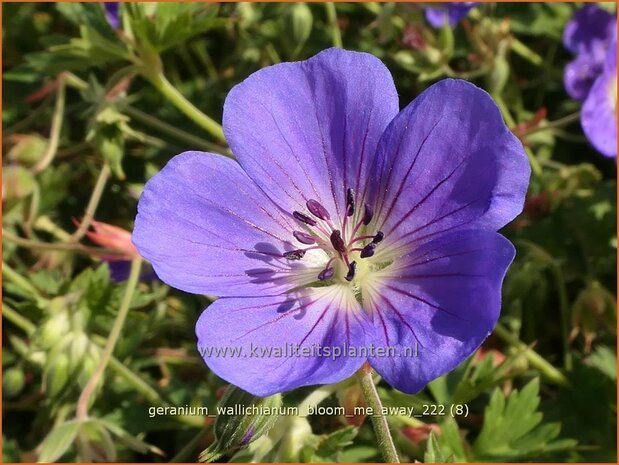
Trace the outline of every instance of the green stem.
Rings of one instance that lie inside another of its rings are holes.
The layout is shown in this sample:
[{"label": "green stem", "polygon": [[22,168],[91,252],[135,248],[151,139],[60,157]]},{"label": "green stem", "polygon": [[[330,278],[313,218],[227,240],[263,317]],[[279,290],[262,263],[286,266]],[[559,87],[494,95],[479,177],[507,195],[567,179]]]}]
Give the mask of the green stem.
[{"label": "green stem", "polygon": [[377,437],[378,446],[386,463],[400,463],[399,459],[386,417],[382,413],[382,404],[374,383],[372,376],[372,370],[368,367],[363,367],[357,373],[358,380],[360,384],[367,406],[373,410],[371,417],[375,433]]},{"label": "green stem", "polygon": [[65,231],[52,222],[50,218],[45,215],[37,217],[34,223],[34,228],[48,233],[60,240],[64,242],[68,241],[70,234]]},{"label": "green stem", "polygon": [[533,153],[528,147],[525,147],[525,151],[527,155],[532,171],[535,175],[536,177],[541,178],[543,174],[543,171],[541,166],[535,155]]},{"label": "green stem", "polygon": [[[495,93],[493,96],[508,126],[508,127],[512,128],[516,126],[516,123],[505,103],[501,96]],[[535,156],[529,148],[525,147],[525,151],[529,160],[530,165],[532,170],[536,177],[541,179],[543,172],[542,168]]]},{"label": "green stem", "polygon": [[511,37],[511,48],[514,52],[533,64],[537,66],[541,66],[544,62],[541,56],[539,55],[515,37]]},{"label": "green stem", "polygon": [[16,326],[23,330],[28,336],[35,332],[36,326],[31,322],[9,306],[3,302],[2,307],[2,316],[5,317]]},{"label": "green stem", "polygon": [[332,38],[332,42],[334,47],[342,48],[343,44],[341,36],[341,32],[338,25],[337,20],[337,14],[334,2],[326,2],[325,5],[329,27],[331,31]]},{"label": "green stem", "polygon": [[211,426],[210,425],[203,428],[168,462],[170,463],[181,463],[186,462],[189,458],[192,462],[195,458],[195,453],[198,449],[198,447],[202,440],[210,430]]},{"label": "green stem", "polygon": [[60,77],[58,81],[58,85],[55,106],[51,125],[50,136],[46,151],[41,159],[33,166],[32,171],[36,174],[41,172],[51,164],[57,152],[64,113],[65,103],[65,90],[66,90],[64,78]]},{"label": "green stem", "polygon": [[572,357],[569,345],[570,345],[569,336],[569,326],[570,312],[565,281],[560,265],[553,259],[551,267],[555,280],[559,299],[559,303],[561,315],[561,330],[563,343],[564,367],[568,372],[573,368]]},{"label": "green stem", "polygon": [[97,368],[85,387],[80,396],[77,405],[76,411],[78,420],[86,420],[88,417],[88,409],[90,400],[99,382],[103,375],[122,330],[128,313],[133,295],[139,279],[142,261],[139,256],[132,261],[130,273],[120,307]]},{"label": "green stem", "polygon": [[158,119],[132,106],[128,106],[124,108],[124,112],[129,116],[140,122],[169,135],[192,146],[197,149],[212,151],[233,158],[228,149],[216,144],[212,143],[192,134]]},{"label": "green stem", "polygon": [[520,137],[528,136],[532,134],[550,129],[554,129],[562,127],[570,124],[576,121],[580,118],[580,111],[579,111],[553,121],[549,122],[542,126],[538,126],[522,132],[520,133]]},{"label": "green stem", "polygon": [[21,120],[15,123],[11,126],[7,128],[2,131],[4,138],[12,134],[23,132],[28,126],[34,122],[39,121],[44,112],[50,104],[53,99],[53,94],[49,94],[38,107],[28,113],[28,115]]},{"label": "green stem", "polygon": [[495,327],[494,332],[498,337],[518,350],[524,352],[525,356],[532,367],[540,371],[540,372],[545,379],[560,386],[567,386],[569,383],[563,374],[542,357],[513,335],[509,330],[499,323]]},{"label": "green stem", "polygon": [[78,228],[70,237],[68,242],[76,242],[80,241],[87,231],[94,217],[94,215],[101,199],[103,191],[111,173],[111,169],[107,163],[104,163],[93,190],[83,217]]},{"label": "green stem", "polygon": [[[17,286],[23,291],[32,296],[38,300],[43,298],[40,292],[33,284],[10,267],[7,263],[3,261],[2,264],[2,275],[4,279],[6,279]],[[3,237],[7,234],[3,232]]]},{"label": "green stem", "polygon": [[174,105],[187,116],[213,136],[220,141],[224,141],[225,137],[221,125],[211,118],[203,113],[188,100],[170,83],[162,72],[159,71],[154,73],[145,73],[144,75],[159,92],[160,92]]}]

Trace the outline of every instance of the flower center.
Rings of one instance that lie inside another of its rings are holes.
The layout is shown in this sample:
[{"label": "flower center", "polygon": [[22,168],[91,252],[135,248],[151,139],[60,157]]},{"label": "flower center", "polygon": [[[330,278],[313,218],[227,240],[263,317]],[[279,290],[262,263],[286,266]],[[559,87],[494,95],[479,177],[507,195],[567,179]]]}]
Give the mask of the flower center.
[{"label": "flower center", "polygon": [[373,234],[368,234],[364,231],[373,218],[373,210],[368,204],[364,205],[363,214],[359,216],[356,225],[354,218],[356,209],[355,192],[350,187],[346,191],[346,205],[344,216],[341,220],[341,229],[337,229],[332,222],[331,216],[325,207],[314,199],[307,200],[306,205],[309,214],[298,211],[293,212],[294,218],[304,225],[304,230],[293,231],[296,240],[311,247],[295,249],[284,253],[284,257],[290,260],[301,260],[307,251],[315,249],[322,249],[330,258],[325,267],[316,277],[321,281],[325,281],[334,277],[340,260],[345,272],[344,279],[350,283],[358,275],[360,266],[354,258],[361,260],[373,256],[378,245],[383,239],[384,235],[382,231],[377,231]]}]

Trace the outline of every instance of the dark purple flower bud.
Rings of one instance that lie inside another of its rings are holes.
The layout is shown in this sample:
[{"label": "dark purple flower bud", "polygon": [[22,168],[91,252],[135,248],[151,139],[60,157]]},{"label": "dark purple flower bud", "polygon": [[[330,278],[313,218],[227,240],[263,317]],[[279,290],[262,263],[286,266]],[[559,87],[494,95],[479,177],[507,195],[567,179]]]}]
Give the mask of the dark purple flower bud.
[{"label": "dark purple flower bud", "polygon": [[376,248],[377,244],[372,242],[367,245],[361,250],[360,255],[361,258],[367,258],[373,256]]},{"label": "dark purple flower bud", "polygon": [[289,251],[283,254],[283,257],[289,260],[299,260],[303,258],[305,254],[305,250],[299,249],[295,250]]},{"label": "dark purple flower bud", "polygon": [[372,208],[367,204],[365,204],[364,214],[363,219],[363,224],[367,226],[371,221],[374,213]]},{"label": "dark purple flower bud", "polygon": [[323,220],[330,220],[330,216],[328,212],[324,206],[314,199],[311,199],[307,201],[306,205],[309,211],[315,216]]},{"label": "dark purple flower bud", "polygon": [[356,263],[357,262],[353,261],[349,264],[348,272],[345,278],[348,281],[352,281],[354,278],[356,271]]},{"label": "dark purple flower bud", "polygon": [[315,241],[315,237],[311,235],[301,231],[294,231],[293,234],[296,239],[300,242],[304,244],[313,244],[317,241]]},{"label": "dark purple flower bud", "polygon": [[374,237],[372,241],[372,243],[376,244],[380,243],[383,239],[384,238],[384,234],[382,231],[378,231]]},{"label": "dark purple flower bud", "polygon": [[334,230],[330,236],[330,240],[334,248],[337,252],[344,253],[346,252],[346,247],[343,240],[341,236],[341,232],[338,230]]},{"label": "dark purple flower bud", "polygon": [[354,192],[352,188],[348,188],[346,194],[346,209],[347,216],[351,216],[354,214],[355,206]]},{"label": "dark purple flower bud", "polygon": [[318,278],[318,279],[322,281],[327,280],[333,277],[335,270],[333,267],[328,267],[319,273]]},{"label": "dark purple flower bud", "polygon": [[315,226],[317,224],[315,220],[308,216],[298,211],[294,211],[293,214],[294,218],[295,218],[300,221],[311,226]]},{"label": "dark purple flower bud", "polygon": [[111,27],[115,29],[119,29],[121,25],[121,21],[119,13],[119,2],[104,2],[105,15],[107,20]]}]

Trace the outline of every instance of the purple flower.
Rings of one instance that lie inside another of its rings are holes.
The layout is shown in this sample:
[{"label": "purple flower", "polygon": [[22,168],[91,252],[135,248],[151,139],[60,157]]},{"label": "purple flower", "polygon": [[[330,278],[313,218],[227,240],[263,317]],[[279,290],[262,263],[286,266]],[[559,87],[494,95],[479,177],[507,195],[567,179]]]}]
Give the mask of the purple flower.
[{"label": "purple flower", "polygon": [[597,150],[607,157],[617,157],[617,46],[615,38],[608,50],[602,73],[595,81],[582,107],[581,122],[586,137]]},{"label": "purple flower", "polygon": [[564,31],[563,41],[565,48],[576,55],[575,59],[566,66],[564,77],[564,82],[567,93],[575,100],[584,101],[588,94],[594,82],[603,70],[605,58],[616,27],[616,17],[594,4],[587,4],[575,13],[573,18],[567,25]]},{"label": "purple flower", "polygon": [[114,29],[119,29],[121,25],[121,22],[119,14],[119,2],[104,2],[105,15],[108,22]]},{"label": "purple flower", "polygon": [[304,62],[279,64],[258,71],[232,89],[225,102],[223,124],[227,140],[238,162],[209,153],[187,152],[175,157],[147,184],[139,202],[133,240],[141,254],[150,260],[161,280],[188,292],[221,296],[201,315],[196,328],[199,350],[208,366],[220,377],[256,395],[264,396],[308,385],[338,382],[354,374],[366,361],[391,385],[405,392],[417,392],[431,380],[453,369],[473,352],[492,331],[500,312],[502,279],[515,254],[512,244],[496,232],[521,212],[531,170],[520,142],[509,132],[489,94],[466,81],[447,79],[432,86],[398,114],[398,95],[388,69],[370,54],[329,49]]},{"label": "purple flower", "polygon": [[425,12],[426,20],[435,28],[442,28],[447,22],[452,28],[462,19],[467,16],[469,11],[476,6],[480,2],[445,2],[441,4],[434,4],[437,6],[426,7]]}]

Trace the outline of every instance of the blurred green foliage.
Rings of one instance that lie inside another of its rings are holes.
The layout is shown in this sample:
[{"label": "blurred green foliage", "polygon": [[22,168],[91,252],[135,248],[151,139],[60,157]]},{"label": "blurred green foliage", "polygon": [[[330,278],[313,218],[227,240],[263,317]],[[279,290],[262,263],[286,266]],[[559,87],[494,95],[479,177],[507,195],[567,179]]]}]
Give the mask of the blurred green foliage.
[{"label": "blurred green foliage", "polygon": [[[579,110],[563,91],[562,72],[569,58],[561,43],[562,30],[578,5],[563,3],[489,3],[478,6],[455,28],[432,29],[425,23],[422,5],[389,3],[277,4],[134,3],[121,6],[122,28],[116,31],[106,20],[101,3],[3,3],[3,13],[3,373],[3,461],[192,461],[215,440],[212,417],[184,415],[151,416],[149,408],[172,406],[215,406],[225,384],[207,371],[195,349],[194,323],[210,299],[180,293],[153,279],[139,283],[105,373],[90,399],[88,418],[76,418],[77,400],[96,370],[130,282],[114,283],[97,247],[75,234],[77,220],[94,213],[97,219],[131,231],[137,200],[145,181],[181,150],[200,149],[229,155],[217,127],[227,91],[253,71],[278,62],[304,59],[335,44],[381,57],[393,74],[403,107],[433,81],[449,76],[469,79],[492,93],[509,125],[525,144],[534,170],[524,213],[503,231],[517,245],[518,255],[506,278],[501,324],[475,356],[416,395],[404,395],[381,383],[378,389],[385,406],[410,406],[420,413],[432,406],[467,408],[457,415],[389,416],[397,447],[406,461],[616,461],[616,163],[598,155],[588,144],[575,117],[558,126],[549,123]],[[314,415],[275,418],[271,430],[242,449],[226,447],[221,461],[380,461],[370,422],[359,418]],[[326,388],[306,388],[283,395],[287,406],[316,402],[328,407],[360,405],[358,392],[346,382]],[[227,432],[228,422],[219,418],[215,427]],[[230,424],[248,425],[247,420],[231,418]]]}]

